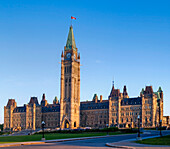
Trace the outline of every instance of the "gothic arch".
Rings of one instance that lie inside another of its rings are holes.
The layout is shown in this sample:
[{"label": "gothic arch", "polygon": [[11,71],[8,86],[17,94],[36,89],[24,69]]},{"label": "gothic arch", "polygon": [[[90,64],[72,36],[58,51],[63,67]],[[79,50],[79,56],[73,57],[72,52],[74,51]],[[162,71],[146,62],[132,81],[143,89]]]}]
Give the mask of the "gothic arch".
[{"label": "gothic arch", "polygon": [[64,117],[62,123],[62,128],[69,128],[70,126],[70,122],[68,118],[69,117]]}]

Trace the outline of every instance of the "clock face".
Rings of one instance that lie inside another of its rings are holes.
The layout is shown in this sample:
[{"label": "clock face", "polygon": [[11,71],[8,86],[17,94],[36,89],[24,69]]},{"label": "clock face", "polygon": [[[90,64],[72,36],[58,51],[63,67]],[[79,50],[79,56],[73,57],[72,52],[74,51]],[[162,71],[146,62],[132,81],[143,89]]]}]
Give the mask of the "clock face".
[{"label": "clock face", "polygon": [[67,53],[66,57],[70,59],[71,57],[71,53]]}]

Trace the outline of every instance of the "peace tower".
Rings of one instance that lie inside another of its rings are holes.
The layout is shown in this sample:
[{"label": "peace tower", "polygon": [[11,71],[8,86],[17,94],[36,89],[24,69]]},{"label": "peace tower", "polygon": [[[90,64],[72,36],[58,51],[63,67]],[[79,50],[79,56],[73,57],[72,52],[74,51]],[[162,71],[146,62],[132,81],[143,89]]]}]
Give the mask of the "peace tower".
[{"label": "peace tower", "polygon": [[80,53],[79,55],[78,50],[76,47],[73,31],[73,27],[71,25],[70,27],[66,45],[64,48],[64,54],[62,50],[61,61],[61,77],[60,96],[60,127],[63,128],[67,128],[74,129],[79,127],[80,119]]}]

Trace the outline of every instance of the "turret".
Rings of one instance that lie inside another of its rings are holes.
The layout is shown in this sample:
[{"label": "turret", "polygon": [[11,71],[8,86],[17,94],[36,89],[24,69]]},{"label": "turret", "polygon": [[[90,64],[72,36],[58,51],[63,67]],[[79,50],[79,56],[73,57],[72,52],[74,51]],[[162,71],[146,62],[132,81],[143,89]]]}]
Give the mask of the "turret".
[{"label": "turret", "polygon": [[96,104],[98,102],[98,98],[97,94],[94,94],[93,100]]},{"label": "turret", "polygon": [[47,104],[48,104],[46,99],[45,98],[45,94],[43,94],[41,102],[42,107],[43,106],[47,106]]},{"label": "turret", "polygon": [[57,96],[56,96],[53,101],[53,104],[58,104],[59,103],[58,100]]},{"label": "turret", "polygon": [[140,93],[141,98],[144,94],[144,89],[143,87]]},{"label": "turret", "polygon": [[126,85],[125,85],[123,89],[123,98],[129,98],[128,95]]},{"label": "turret", "polygon": [[159,93],[161,99],[163,100],[163,92],[161,88],[160,86],[157,92]]}]

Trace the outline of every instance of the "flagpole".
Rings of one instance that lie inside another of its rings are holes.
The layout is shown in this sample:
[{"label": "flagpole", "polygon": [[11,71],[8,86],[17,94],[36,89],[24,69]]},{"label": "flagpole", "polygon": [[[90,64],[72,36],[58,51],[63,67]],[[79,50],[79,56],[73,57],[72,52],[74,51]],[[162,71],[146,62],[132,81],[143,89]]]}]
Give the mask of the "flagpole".
[{"label": "flagpole", "polygon": [[72,25],[72,18],[71,20],[71,27]]},{"label": "flagpole", "polygon": [[76,18],[72,16],[71,17],[71,27],[72,25],[72,21],[73,19],[76,20]]}]

